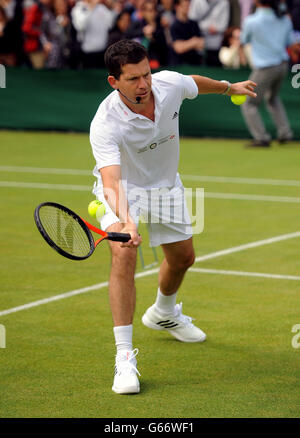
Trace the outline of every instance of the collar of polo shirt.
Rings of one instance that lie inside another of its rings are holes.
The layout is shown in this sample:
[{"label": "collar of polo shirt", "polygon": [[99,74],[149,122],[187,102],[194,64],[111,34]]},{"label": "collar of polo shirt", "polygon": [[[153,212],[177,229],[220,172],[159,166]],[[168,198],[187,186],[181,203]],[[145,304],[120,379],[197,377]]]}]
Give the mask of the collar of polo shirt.
[{"label": "collar of polo shirt", "polygon": [[[134,112],[124,103],[120,97],[119,93],[116,89],[114,92],[116,96],[116,107],[120,116],[123,120],[129,120],[137,118],[145,118],[142,115]],[[161,112],[163,102],[165,99],[167,95],[166,91],[159,89],[152,81],[152,86],[151,88],[154,96],[155,104],[155,117],[159,116]]]}]

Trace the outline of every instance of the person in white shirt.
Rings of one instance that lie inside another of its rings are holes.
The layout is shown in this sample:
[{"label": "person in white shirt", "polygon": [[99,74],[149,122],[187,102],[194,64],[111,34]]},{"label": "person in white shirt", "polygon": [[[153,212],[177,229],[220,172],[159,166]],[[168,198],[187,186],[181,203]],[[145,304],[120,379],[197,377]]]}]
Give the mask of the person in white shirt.
[{"label": "person in white shirt", "polygon": [[192,0],[189,11],[189,18],[197,22],[202,34],[205,39],[205,61],[207,65],[214,66],[221,66],[218,56],[220,50],[224,34],[229,24],[230,16],[230,5],[228,0]]},{"label": "person in white shirt", "polygon": [[77,38],[81,46],[82,54],[82,60],[83,68],[104,68],[104,53],[107,46],[109,30],[112,28],[114,21],[117,15],[115,11],[108,8],[98,0],[79,0],[72,10],[71,13],[72,22],[77,32]]},{"label": "person in white shirt", "polygon": [[[108,82],[114,90],[101,104],[91,124],[90,139],[96,163],[94,174],[98,180],[93,193],[106,205],[106,212],[101,220],[101,228],[107,231],[130,233],[132,239],[127,243],[109,242],[112,258],[109,288],[110,304],[113,318],[115,342],[117,350],[113,391],[117,393],[138,393],[140,389],[136,359],[137,349],[133,349],[133,318],[135,306],[135,289],[134,278],[137,250],[142,238],[138,233],[138,222],[141,215],[149,217],[150,241],[152,246],[161,245],[164,255],[159,274],[159,286],[155,303],[144,314],[142,321],[149,328],[167,331],[182,342],[203,342],[206,338],[205,333],[192,324],[190,317],[182,314],[182,305],[176,303],[176,297],[186,271],[194,263],[191,223],[183,195],[183,187],[177,171],[179,155],[179,140],[178,117],[182,100],[195,98],[199,94],[209,93],[226,94],[246,94],[255,98],[255,82],[249,81],[231,84],[227,81],[218,81],[197,75],[187,76],[175,72],[163,71],[151,75],[147,51],[143,46],[133,40],[122,40],[110,46],[105,53],[105,62],[109,71]],[[169,219],[165,208],[158,208],[168,204],[171,198]]]}]

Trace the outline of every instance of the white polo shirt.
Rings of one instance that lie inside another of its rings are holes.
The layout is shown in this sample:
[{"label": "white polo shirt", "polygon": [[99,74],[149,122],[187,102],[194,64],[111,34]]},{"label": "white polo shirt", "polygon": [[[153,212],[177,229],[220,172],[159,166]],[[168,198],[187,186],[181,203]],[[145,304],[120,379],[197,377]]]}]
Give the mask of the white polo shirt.
[{"label": "white polo shirt", "polygon": [[96,163],[94,174],[98,179],[98,190],[102,184],[99,169],[112,165],[121,165],[122,179],[127,181],[128,188],[141,187],[146,189],[167,187],[171,189],[175,184],[179,158],[179,113],[181,104],[185,98],[194,99],[198,94],[198,89],[194,80],[189,76],[169,71],[163,71],[152,75],[152,89],[155,100],[155,118],[154,122],[142,115],[132,112],[120,99],[118,91],[114,91],[101,103],[91,124],[90,135],[90,140]]}]

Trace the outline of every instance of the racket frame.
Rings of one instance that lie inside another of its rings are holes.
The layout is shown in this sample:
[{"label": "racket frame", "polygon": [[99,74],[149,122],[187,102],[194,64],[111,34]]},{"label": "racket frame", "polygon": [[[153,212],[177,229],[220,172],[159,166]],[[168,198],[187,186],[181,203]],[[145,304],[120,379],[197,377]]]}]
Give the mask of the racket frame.
[{"label": "racket frame", "polygon": [[[54,249],[60,254],[65,257],[74,260],[83,260],[91,256],[97,246],[91,233],[85,221],[78,215],[68,208],[60,204],[53,202],[44,202],[37,206],[34,212],[34,219],[38,229],[42,236],[50,246]],[[42,224],[39,214],[41,208],[47,206],[54,207],[69,214],[71,217],[77,221],[84,231],[88,239],[90,246],[90,250],[87,255],[83,256],[78,256],[68,253],[61,248],[53,241],[45,230]],[[97,245],[102,240],[107,237],[107,233],[99,229],[98,228],[96,232],[102,236],[101,238],[97,240]]]}]

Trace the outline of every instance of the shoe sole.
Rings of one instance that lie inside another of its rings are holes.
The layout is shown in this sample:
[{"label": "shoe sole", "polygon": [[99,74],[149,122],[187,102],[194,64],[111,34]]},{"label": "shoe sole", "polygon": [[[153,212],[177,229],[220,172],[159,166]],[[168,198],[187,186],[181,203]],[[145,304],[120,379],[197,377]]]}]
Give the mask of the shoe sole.
[{"label": "shoe sole", "polygon": [[111,390],[118,394],[135,394],[140,392],[140,387],[134,387],[118,388],[113,386]]},{"label": "shoe sole", "polygon": [[158,326],[151,321],[145,313],[142,318],[142,321],[145,326],[152,329],[162,331],[166,331],[173,335],[175,338],[182,342],[189,343],[203,342],[206,340],[206,336],[204,333],[204,336],[199,339],[195,340],[187,340],[182,338],[175,330],[169,329],[159,326]]}]

